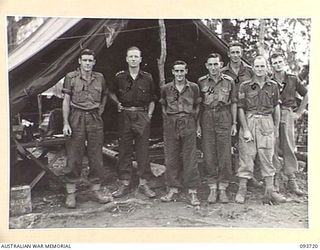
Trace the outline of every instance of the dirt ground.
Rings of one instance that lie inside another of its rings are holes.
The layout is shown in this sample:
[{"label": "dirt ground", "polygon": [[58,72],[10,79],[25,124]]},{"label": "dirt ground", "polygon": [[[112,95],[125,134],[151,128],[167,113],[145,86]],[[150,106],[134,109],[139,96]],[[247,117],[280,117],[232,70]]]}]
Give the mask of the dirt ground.
[{"label": "dirt ground", "polygon": [[[92,228],[147,227],[205,227],[226,228],[230,227],[239,228],[308,228],[308,196],[298,197],[287,192],[283,185],[280,190],[287,198],[287,203],[276,205],[262,205],[263,188],[257,188],[249,187],[246,204],[241,205],[233,202],[237,189],[236,181],[228,187],[228,193],[230,200],[230,204],[207,204],[206,199],[209,191],[204,181],[199,190],[199,195],[201,199],[201,206],[195,207],[188,205],[186,196],[183,192],[176,202],[164,203],[160,201],[160,196],[166,192],[163,183],[163,177],[153,179],[152,185],[157,194],[156,199],[149,199],[138,192],[136,188],[132,188],[132,193],[106,204],[99,204],[91,200],[90,196],[85,187],[80,187],[77,198],[77,209],[64,209],[64,192],[61,187],[51,186],[32,190],[32,213],[16,217],[10,217],[10,228]],[[299,186],[307,193],[307,172],[300,172],[297,177]],[[114,191],[119,185],[115,177],[104,186],[104,191]]]}]

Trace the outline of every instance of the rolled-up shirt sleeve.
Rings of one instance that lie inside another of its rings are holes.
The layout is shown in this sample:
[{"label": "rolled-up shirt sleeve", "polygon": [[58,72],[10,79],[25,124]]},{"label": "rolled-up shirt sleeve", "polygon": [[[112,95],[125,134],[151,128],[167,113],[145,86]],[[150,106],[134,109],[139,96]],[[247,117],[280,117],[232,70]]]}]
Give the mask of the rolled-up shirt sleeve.
[{"label": "rolled-up shirt sleeve", "polygon": [[198,105],[198,104],[202,102],[202,98],[200,92],[199,86],[197,85],[193,85],[195,86],[194,89],[194,104]]},{"label": "rolled-up shirt sleeve", "polygon": [[240,108],[245,109],[246,107],[245,91],[245,87],[242,83],[239,88],[238,99],[237,97],[238,101],[238,108]]},{"label": "rolled-up shirt sleeve", "polygon": [[238,102],[238,98],[236,90],[234,81],[231,82],[231,86],[230,99],[231,103],[236,103]]},{"label": "rolled-up shirt sleeve", "polygon": [[62,93],[66,94],[71,95],[72,91],[71,93],[71,77],[67,74],[64,79],[63,87],[62,89]]},{"label": "rolled-up shirt sleeve", "polygon": [[274,107],[278,105],[280,102],[279,96],[280,97],[279,93],[279,89],[277,85],[274,85],[274,89],[273,100],[273,105]]}]

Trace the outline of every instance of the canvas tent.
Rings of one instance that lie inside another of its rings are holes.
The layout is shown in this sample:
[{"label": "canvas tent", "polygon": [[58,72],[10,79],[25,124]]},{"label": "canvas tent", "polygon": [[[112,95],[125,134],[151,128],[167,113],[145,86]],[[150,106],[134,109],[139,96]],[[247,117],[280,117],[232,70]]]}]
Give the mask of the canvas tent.
[{"label": "canvas tent", "polygon": [[[158,19],[103,19],[85,18],[81,19],[67,18],[48,18],[37,31],[17,48],[9,54],[8,62],[9,76],[10,106],[11,116],[15,115],[23,109],[33,97],[49,88],[59,81],[68,72],[74,70],[77,66],[77,60],[80,48],[91,48],[97,53],[97,62],[95,70],[104,74],[108,82],[116,73],[126,67],[125,57],[126,49],[131,46],[137,46],[142,49],[143,55],[142,69],[152,73],[157,87],[159,80],[157,60],[160,56],[161,51]],[[207,55],[212,52],[221,53],[225,61],[227,60],[227,46],[199,20],[165,19],[167,54],[165,69],[166,80],[171,80],[171,63],[178,59],[185,60],[189,65],[188,79],[196,81],[198,77],[205,73],[204,62]]]}]

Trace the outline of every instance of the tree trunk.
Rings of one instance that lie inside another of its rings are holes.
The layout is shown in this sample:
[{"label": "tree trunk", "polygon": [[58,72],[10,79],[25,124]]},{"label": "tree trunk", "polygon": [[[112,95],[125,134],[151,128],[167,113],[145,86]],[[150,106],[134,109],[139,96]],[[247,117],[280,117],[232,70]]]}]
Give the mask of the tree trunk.
[{"label": "tree trunk", "polygon": [[260,19],[260,27],[259,34],[258,47],[259,55],[266,56],[266,52],[267,53],[265,49],[264,41],[265,31],[265,19]]},{"label": "tree trunk", "polygon": [[230,19],[222,19],[222,32],[221,36],[222,40],[226,42],[227,43],[228,43],[232,40],[231,39],[233,28],[233,26]]},{"label": "tree trunk", "polygon": [[165,64],[167,51],[166,50],[166,31],[165,24],[163,19],[159,19],[159,23],[160,31],[159,36],[160,34],[161,48],[161,52],[159,60],[158,58],[157,60],[159,72],[159,84],[161,88],[165,83],[165,72],[164,68]]}]

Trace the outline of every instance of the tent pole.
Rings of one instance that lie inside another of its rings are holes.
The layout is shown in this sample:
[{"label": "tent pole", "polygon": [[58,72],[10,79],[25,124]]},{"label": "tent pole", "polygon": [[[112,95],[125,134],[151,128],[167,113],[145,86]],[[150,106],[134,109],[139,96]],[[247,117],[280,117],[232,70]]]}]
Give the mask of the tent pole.
[{"label": "tent pole", "polygon": [[42,96],[43,95],[39,94],[37,96],[38,105],[39,115],[39,122],[38,126],[40,126],[42,119]]},{"label": "tent pole", "polygon": [[159,76],[159,84],[161,88],[165,83],[165,75],[164,66],[165,64],[167,51],[166,50],[166,29],[165,24],[163,19],[159,19],[158,22],[159,22],[160,32],[159,32],[161,44],[161,54],[159,59],[157,59],[158,64]]}]

